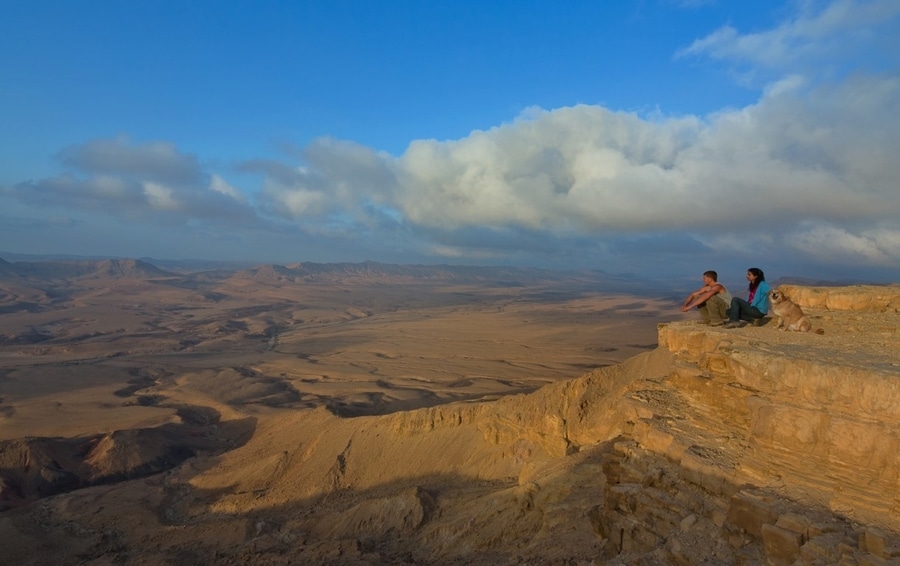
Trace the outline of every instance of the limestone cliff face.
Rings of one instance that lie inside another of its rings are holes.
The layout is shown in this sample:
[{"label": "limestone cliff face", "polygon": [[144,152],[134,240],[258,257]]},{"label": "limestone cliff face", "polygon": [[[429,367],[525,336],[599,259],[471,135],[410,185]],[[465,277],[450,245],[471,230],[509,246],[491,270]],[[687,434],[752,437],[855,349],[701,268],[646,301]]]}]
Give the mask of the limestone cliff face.
[{"label": "limestone cliff face", "polygon": [[[692,323],[660,324],[658,352],[573,380],[546,387],[532,394],[506,398],[475,410],[456,412],[446,406],[389,417],[397,431],[413,434],[445,425],[474,424],[490,444],[525,443],[547,457],[555,458],[626,434],[636,439],[642,448],[690,466],[704,466],[713,483],[770,488],[787,497],[819,505],[855,520],[900,531],[900,327],[900,288],[896,287],[784,288],[826,334],[779,332],[770,325],[729,330]],[[697,452],[718,457],[696,458]]]},{"label": "limestone cliff face", "polygon": [[815,309],[826,309],[836,311],[852,311],[874,313],[895,313],[900,312],[900,289],[897,285],[881,286],[862,285],[843,287],[820,287],[785,285],[780,288],[800,306]]},{"label": "limestone cliff face", "polygon": [[[655,553],[674,561],[715,560],[823,563],[849,557],[898,560],[897,539],[885,533],[900,532],[900,298],[900,288],[786,288],[823,334],[780,332],[772,324],[738,329],[713,328],[694,323],[660,324],[658,350],[617,366],[487,405],[442,407],[385,417],[394,431],[409,438],[460,428],[479,430],[482,442],[471,440],[459,473],[497,482],[516,474],[518,490],[528,490],[528,504],[547,512],[540,502],[550,491],[584,489],[585,499],[567,495],[569,508],[593,519],[593,532],[605,542],[601,557],[626,560]],[[595,472],[606,488],[593,500],[579,473],[553,475],[547,472],[566,459],[587,458],[591,453],[602,463]],[[691,545],[691,534],[705,529],[711,537],[729,541],[729,548]],[[546,523],[530,534],[535,538],[549,537]]]},{"label": "limestone cliff face", "polygon": [[860,521],[900,531],[900,373],[900,366],[880,351],[866,351],[866,345],[850,342],[848,349],[832,350],[828,344],[781,344],[732,333],[674,325],[661,327],[659,342],[675,354],[676,362],[671,383],[684,393],[696,408],[721,423],[717,428],[730,437],[729,457],[735,462],[725,478],[735,485],[748,484],[772,488],[790,498],[815,503]]}]

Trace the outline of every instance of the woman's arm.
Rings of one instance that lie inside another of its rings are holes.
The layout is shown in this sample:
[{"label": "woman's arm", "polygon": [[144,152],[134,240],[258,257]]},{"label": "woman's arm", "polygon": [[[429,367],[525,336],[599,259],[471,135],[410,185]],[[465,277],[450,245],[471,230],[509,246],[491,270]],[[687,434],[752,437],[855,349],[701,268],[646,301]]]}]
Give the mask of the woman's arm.
[{"label": "woman's arm", "polygon": [[765,281],[762,281],[757,288],[751,305],[763,313],[766,314],[768,310],[768,295],[771,288]]}]

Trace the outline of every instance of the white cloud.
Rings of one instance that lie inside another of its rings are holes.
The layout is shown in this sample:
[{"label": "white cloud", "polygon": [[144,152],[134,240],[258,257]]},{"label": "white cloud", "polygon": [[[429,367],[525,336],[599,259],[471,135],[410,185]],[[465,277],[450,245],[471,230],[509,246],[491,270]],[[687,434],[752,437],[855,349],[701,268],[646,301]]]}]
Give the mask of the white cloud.
[{"label": "white cloud", "polygon": [[216,174],[212,174],[210,178],[210,182],[209,186],[210,190],[223,194],[238,202],[247,202],[246,196],[220,176]]},{"label": "white cloud", "polygon": [[470,260],[475,259],[481,260],[501,258],[505,256],[501,252],[488,250],[474,250],[468,247],[449,246],[437,244],[428,246],[427,251],[431,254],[438,257],[451,258],[457,259],[461,258]]},{"label": "white cloud", "polygon": [[223,222],[247,225],[257,222],[256,214],[245,195],[229,184],[219,175],[208,173],[193,156],[179,152],[175,145],[167,142],[133,144],[125,135],[111,139],[99,139],[68,147],[59,154],[60,161],[71,170],[58,176],[25,183],[6,189],[6,193],[32,204],[47,207],[63,206],[68,208],[98,211],[140,222],[187,223],[195,219],[213,223]]},{"label": "white cloud", "polygon": [[151,208],[158,210],[177,210],[181,207],[175,198],[171,189],[160,184],[151,182],[148,182],[143,184],[143,192]]},{"label": "white cloud", "polygon": [[325,197],[322,193],[315,191],[295,188],[291,190],[285,190],[280,198],[286,207],[287,211],[292,217],[297,218],[309,215],[317,216],[322,214],[328,206]]},{"label": "white cloud", "polygon": [[680,171],[672,169],[679,155],[700,131],[697,119],[678,119],[656,124],[644,121],[632,114],[616,113],[596,106],[578,106],[549,112],[529,110],[525,117],[486,132],[473,132],[468,138],[452,142],[415,141],[397,162],[399,185],[396,205],[415,223],[447,229],[480,225],[501,226],[511,224],[533,229],[572,231],[668,224],[667,214],[633,205],[649,194],[664,200],[678,198],[669,189],[679,182]]},{"label": "white cloud", "polygon": [[262,208],[270,214],[301,223],[310,230],[327,225],[332,229],[341,224],[371,227],[396,211],[380,212],[379,207],[390,208],[392,190],[396,187],[395,170],[392,158],[388,155],[354,143],[326,138],[316,140],[300,153],[307,164],[289,166],[279,162],[257,160],[244,163],[241,169],[264,174],[264,179],[260,199]]},{"label": "white cloud", "polygon": [[[795,15],[772,29],[743,34],[728,24],[676,52],[676,57],[705,56],[718,60],[749,64],[762,69],[796,72],[800,68],[813,72],[813,68],[824,66],[829,68],[868,48],[879,47],[884,35],[878,32],[879,28],[895,26],[897,17],[900,13],[900,4],[895,0],[836,0],[829,2],[807,0],[794,3],[798,10]],[[898,54],[882,53],[896,60]]]},{"label": "white cloud", "polygon": [[830,225],[817,224],[789,236],[786,243],[801,252],[824,262],[841,263],[853,265],[897,265],[900,260],[900,228],[865,230],[855,234],[844,228]]},{"label": "white cloud", "polygon": [[[857,250],[854,260],[889,266],[896,256],[882,241],[898,227],[900,163],[894,148],[900,146],[900,79],[892,75],[853,75],[839,83],[811,84],[799,75],[790,75],[769,86],[756,104],[703,117],[645,117],[584,105],[547,111],[532,107],[510,123],[452,141],[416,140],[397,158],[346,142],[320,140],[305,150],[306,166],[257,165],[266,176],[262,198],[267,207],[315,231],[342,224],[374,227],[380,218],[387,226],[408,226],[435,242],[422,242],[430,253],[452,257],[485,257],[510,248],[496,240],[511,233],[543,233],[546,239],[616,238],[631,235],[685,232],[714,252],[750,255],[761,252],[782,255],[792,252],[824,262],[833,248]],[[821,229],[811,233],[810,224],[835,227],[836,243],[828,244]],[[480,238],[455,241],[452,233],[479,229]],[[851,227],[881,223],[885,232],[862,232]],[[537,240],[520,239],[521,250],[537,248]]]},{"label": "white cloud", "polygon": [[96,175],[91,184],[92,192],[98,197],[104,199],[116,200],[127,199],[130,189],[121,178],[110,175]]},{"label": "white cloud", "polygon": [[[499,227],[509,225],[556,231],[590,232],[722,228],[751,233],[758,226],[774,227],[799,218],[847,219],[900,218],[900,203],[891,180],[900,174],[900,166],[892,153],[899,140],[900,86],[881,81],[868,81],[839,89],[797,93],[791,88],[773,89],[758,104],[740,110],[720,113],[702,121],[694,118],[647,122],[635,116],[589,106],[558,109],[451,142],[415,141],[397,163],[400,183],[395,204],[411,222],[442,229],[487,225]],[[872,98],[868,103],[859,102],[859,97]]]},{"label": "white cloud", "polygon": [[[403,222],[441,239],[452,231],[482,228],[488,237],[467,247],[444,243],[434,249],[442,255],[494,253],[490,237],[511,229],[546,233],[548,237],[574,238],[685,231],[714,250],[751,254],[764,248],[780,255],[792,250],[820,259],[829,257],[813,250],[830,248],[807,229],[810,222],[833,226],[882,223],[888,231],[896,229],[900,212],[897,184],[900,168],[894,149],[900,145],[900,80],[891,75],[852,76],[840,83],[812,84],[792,74],[768,87],[756,104],[707,116],[647,119],[594,106],[578,106],[547,111],[531,108],[515,121],[453,141],[420,140],[412,142],[404,154],[396,158],[332,140],[314,144],[314,157],[292,183],[267,191],[268,198],[284,201],[293,217],[311,223],[342,210],[354,223],[366,216],[366,202],[398,212]],[[856,260],[888,265],[894,253],[876,242],[876,233],[847,230],[841,231],[842,250],[855,241]]]},{"label": "white cloud", "polygon": [[134,145],[126,135],[110,139],[98,139],[89,141],[83,144],[70,146],[59,152],[58,158],[65,165],[90,174],[143,178],[169,184],[188,185],[196,184],[204,174],[195,156],[178,151],[174,144],[160,141]]}]

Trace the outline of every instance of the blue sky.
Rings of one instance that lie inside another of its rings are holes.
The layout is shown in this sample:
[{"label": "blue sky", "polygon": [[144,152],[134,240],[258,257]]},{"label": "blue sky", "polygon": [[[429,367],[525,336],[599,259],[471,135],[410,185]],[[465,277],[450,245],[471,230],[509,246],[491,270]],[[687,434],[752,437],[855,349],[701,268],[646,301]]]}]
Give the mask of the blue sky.
[{"label": "blue sky", "polygon": [[655,274],[736,271],[758,265],[774,276],[900,278],[900,41],[900,2],[893,0],[742,2],[720,0],[437,2],[0,1],[0,252],[248,260],[265,262],[350,261],[524,265]]}]

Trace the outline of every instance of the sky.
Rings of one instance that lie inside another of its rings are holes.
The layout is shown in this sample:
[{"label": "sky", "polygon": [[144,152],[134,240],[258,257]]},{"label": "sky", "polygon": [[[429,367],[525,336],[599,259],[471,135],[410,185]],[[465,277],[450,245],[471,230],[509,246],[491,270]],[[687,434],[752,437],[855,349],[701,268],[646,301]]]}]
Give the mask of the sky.
[{"label": "sky", "polygon": [[741,281],[747,267],[760,266],[768,275],[900,282],[900,0],[763,0],[505,1],[238,1],[0,0],[0,258],[2,253],[254,261],[268,263],[375,261],[406,264],[510,265],[666,276],[697,275],[711,268]]}]

